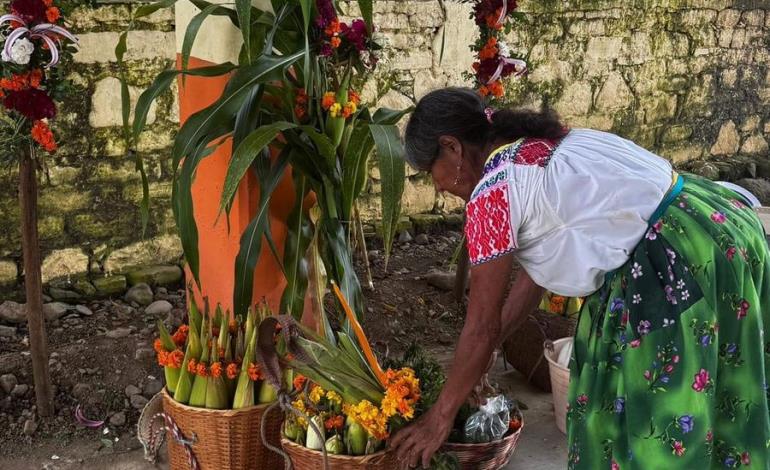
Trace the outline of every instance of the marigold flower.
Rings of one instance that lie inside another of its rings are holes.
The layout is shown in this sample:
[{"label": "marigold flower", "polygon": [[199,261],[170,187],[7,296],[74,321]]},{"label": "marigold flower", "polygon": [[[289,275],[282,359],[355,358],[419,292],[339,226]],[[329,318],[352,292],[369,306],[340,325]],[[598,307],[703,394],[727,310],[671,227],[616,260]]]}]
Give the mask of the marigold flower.
[{"label": "marigold flower", "polygon": [[495,58],[498,54],[499,50],[496,37],[490,37],[485,45],[479,52],[478,57],[482,60]]},{"label": "marigold flower", "polygon": [[239,368],[237,364],[235,363],[229,363],[226,369],[226,374],[228,379],[234,379],[238,376],[239,372]]},{"label": "marigold flower", "polygon": [[[304,414],[309,415],[308,410],[306,409],[304,401],[302,399],[298,399],[292,402],[292,407],[293,407],[300,412]],[[297,416],[297,422],[300,427],[306,428],[308,424],[304,418]]]},{"label": "marigold flower", "polygon": [[316,385],[315,384],[309,394],[309,397],[310,401],[314,404],[318,404],[325,394],[325,392],[320,386]]},{"label": "marigold flower", "polygon": [[46,16],[49,23],[54,23],[61,18],[61,14],[59,8],[55,7],[49,7],[46,11]]},{"label": "marigold flower", "polygon": [[342,403],[342,397],[337,393],[333,391],[329,390],[326,394],[326,398],[329,402],[334,404],[341,405]]},{"label": "marigold flower", "polygon": [[340,38],[335,36],[330,39],[330,43],[333,48],[339,48],[342,42]]},{"label": "marigold flower", "polygon": [[504,88],[501,82],[497,81],[490,84],[490,90],[492,94],[496,97],[500,98],[500,97],[504,96]]},{"label": "marigold flower", "polygon": [[343,428],[345,423],[343,416],[339,415],[335,415],[337,416],[332,416],[327,419],[324,424],[327,431],[330,431],[334,429],[338,429],[338,430]]},{"label": "marigold flower", "polygon": [[217,378],[221,377],[222,373],[222,366],[221,362],[215,362],[210,366],[210,372],[212,377]]},{"label": "marigold flower", "polygon": [[161,340],[159,338],[154,341],[153,346],[154,350],[159,353],[162,351],[164,351]]},{"label": "marigold flower", "polygon": [[189,327],[186,325],[181,325],[177,330],[172,336],[172,339],[178,347],[183,347],[186,342],[189,330]]},{"label": "marigold flower", "polygon": [[191,358],[188,362],[187,367],[187,371],[190,373],[195,374],[197,369],[197,361],[193,358]]},{"label": "marigold flower", "polygon": [[35,121],[31,130],[31,135],[34,141],[38,143],[43,149],[50,153],[52,153],[56,151],[58,147],[53,133],[45,121]]},{"label": "marigold flower", "polygon": [[325,110],[329,110],[335,103],[336,105],[336,96],[334,92],[329,92],[325,93],[322,99],[322,108]]},{"label": "marigold flower", "polygon": [[367,400],[364,400],[355,405],[344,405],[344,412],[353,420],[361,425],[368,432],[378,440],[386,440],[389,434],[387,428],[388,417],[377,407]]},{"label": "marigold flower", "polygon": [[357,106],[360,105],[361,100],[360,95],[356,91],[351,89],[348,93],[348,98],[349,102],[355,103]]},{"label": "marigold flower", "polygon": [[167,355],[167,363],[166,365],[172,368],[177,369],[181,368],[182,363],[184,358],[184,354],[181,350],[177,349]]},{"label": "marigold flower", "polygon": [[157,352],[157,361],[159,366],[164,367],[168,364],[168,354],[165,350],[161,350]]},{"label": "marigold flower", "polygon": [[326,35],[330,37],[334,36],[342,31],[342,25],[338,19],[333,19],[325,29],[324,31]]},{"label": "marigold flower", "polygon": [[339,117],[342,111],[342,106],[338,103],[334,103],[329,109],[330,116],[333,118]]},{"label": "marigold flower", "polygon": [[33,88],[39,88],[41,84],[43,77],[43,72],[39,69],[33,69],[29,74],[28,78],[29,82],[29,86]]},{"label": "marigold flower", "polygon": [[351,102],[350,102],[344,106],[342,113],[343,117],[346,119],[353,115],[357,111],[357,107],[355,103]]},{"label": "marigold flower", "polygon": [[293,382],[293,386],[295,390],[299,391],[303,389],[307,381],[306,377],[300,374],[297,374],[294,378]]},{"label": "marigold flower", "polygon": [[208,375],[206,363],[202,362],[197,363],[196,371],[196,375],[200,376],[201,377],[207,377]]},{"label": "marigold flower", "polygon": [[261,371],[261,367],[257,364],[251,363],[248,367],[248,374],[249,378],[253,381],[258,381],[263,379],[263,376]]}]

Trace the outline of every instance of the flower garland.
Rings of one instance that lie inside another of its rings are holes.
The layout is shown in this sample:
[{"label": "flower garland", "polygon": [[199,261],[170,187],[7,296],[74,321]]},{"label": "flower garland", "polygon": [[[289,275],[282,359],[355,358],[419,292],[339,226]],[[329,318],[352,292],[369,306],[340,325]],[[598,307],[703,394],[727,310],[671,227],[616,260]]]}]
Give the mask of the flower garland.
[{"label": "flower garland", "polygon": [[5,141],[12,145],[19,142],[19,136],[25,136],[48,153],[54,153],[58,146],[48,121],[56,117],[57,111],[53,96],[62,82],[53,70],[60,62],[64,54],[68,57],[74,52],[70,46],[77,46],[77,38],[62,26],[64,18],[59,7],[55,6],[53,0],[13,0],[10,4],[10,13],[0,16],[0,98],[12,121],[6,120],[9,126],[2,131],[12,136]]},{"label": "flower garland", "polygon": [[504,80],[511,76],[520,77],[527,71],[527,63],[520,58],[513,57],[509,46],[503,39],[512,29],[512,22],[518,14],[516,10],[518,5],[516,0],[475,0],[471,18],[475,21],[480,30],[480,36],[476,43],[470,46],[476,54],[476,60],[473,64],[473,73],[468,75],[475,83],[476,88],[482,96],[487,97],[491,100],[502,99],[505,95]]}]

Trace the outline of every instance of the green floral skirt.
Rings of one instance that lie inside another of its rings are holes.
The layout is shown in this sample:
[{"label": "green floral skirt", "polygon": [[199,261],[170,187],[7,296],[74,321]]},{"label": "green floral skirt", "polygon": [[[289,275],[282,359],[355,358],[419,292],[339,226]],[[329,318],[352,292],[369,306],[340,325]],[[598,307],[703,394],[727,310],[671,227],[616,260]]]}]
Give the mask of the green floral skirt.
[{"label": "green floral skirt", "polygon": [[684,188],[635,249],[628,263],[612,274],[600,290],[585,300],[576,334],[568,412],[569,468],[592,470],[661,469],[770,468],[770,425],[768,379],[770,372],[770,343],[765,340],[765,329],[770,323],[770,267],[764,230],[754,211],[734,192],[695,176],[685,176]]}]

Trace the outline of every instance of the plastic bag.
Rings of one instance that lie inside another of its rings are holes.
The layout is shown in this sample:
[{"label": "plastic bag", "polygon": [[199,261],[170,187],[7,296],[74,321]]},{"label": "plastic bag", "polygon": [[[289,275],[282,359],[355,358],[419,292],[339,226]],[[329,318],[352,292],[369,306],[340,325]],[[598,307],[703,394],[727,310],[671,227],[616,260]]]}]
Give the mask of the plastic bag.
[{"label": "plastic bag", "polygon": [[508,430],[510,421],[512,402],[503,395],[499,395],[488,399],[486,404],[480,407],[479,411],[475,412],[466,420],[464,430],[464,440],[468,443],[483,443],[490,442],[502,439]]}]

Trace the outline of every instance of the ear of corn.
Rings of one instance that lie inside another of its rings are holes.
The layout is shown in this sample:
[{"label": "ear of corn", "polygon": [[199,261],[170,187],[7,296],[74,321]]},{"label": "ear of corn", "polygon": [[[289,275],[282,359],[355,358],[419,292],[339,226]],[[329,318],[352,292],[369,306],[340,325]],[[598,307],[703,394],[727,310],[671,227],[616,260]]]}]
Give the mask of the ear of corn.
[{"label": "ear of corn", "polygon": [[177,386],[174,392],[174,399],[179,402],[185,404],[189,402],[192,389],[194,375],[188,369],[191,360],[196,362],[200,359],[201,351],[199,332],[194,322],[191,321],[189,327],[188,342]]}]

